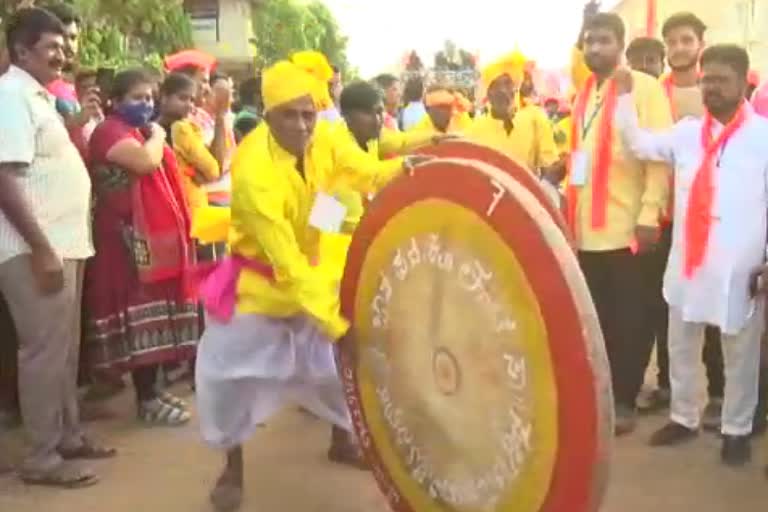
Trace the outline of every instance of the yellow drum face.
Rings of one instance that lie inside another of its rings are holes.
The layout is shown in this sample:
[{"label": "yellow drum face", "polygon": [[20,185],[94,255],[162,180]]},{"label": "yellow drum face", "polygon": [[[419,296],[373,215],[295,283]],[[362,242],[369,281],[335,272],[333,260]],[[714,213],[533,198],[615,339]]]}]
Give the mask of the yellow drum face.
[{"label": "yellow drum face", "polygon": [[[395,510],[424,512],[561,511],[560,504],[569,503],[569,512],[589,511],[595,502],[595,477],[599,461],[601,410],[592,363],[594,358],[580,310],[573,297],[583,300],[584,289],[569,282],[549,238],[555,238],[574,261],[559,227],[529,193],[502,178],[491,168],[454,160],[426,165],[415,177],[398,181],[379,195],[352,241],[343,287],[344,309],[353,322],[359,357],[355,367],[342,355],[347,396],[357,430],[377,478]],[[568,424],[571,435],[566,437],[563,426]]]}]

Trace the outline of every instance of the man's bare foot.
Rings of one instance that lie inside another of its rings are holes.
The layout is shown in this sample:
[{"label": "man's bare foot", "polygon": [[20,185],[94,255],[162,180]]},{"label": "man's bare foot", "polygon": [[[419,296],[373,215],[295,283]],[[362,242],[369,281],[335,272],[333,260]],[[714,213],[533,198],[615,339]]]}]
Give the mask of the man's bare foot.
[{"label": "man's bare foot", "polygon": [[210,495],[210,500],[217,512],[233,512],[239,509],[242,503],[243,495],[243,461],[242,448],[238,447],[227,453],[227,463],[215,486]]},{"label": "man's bare foot", "polygon": [[328,452],[329,461],[350,466],[360,470],[369,470],[370,468],[362,452],[356,442],[352,434],[334,426],[332,432],[331,445]]}]

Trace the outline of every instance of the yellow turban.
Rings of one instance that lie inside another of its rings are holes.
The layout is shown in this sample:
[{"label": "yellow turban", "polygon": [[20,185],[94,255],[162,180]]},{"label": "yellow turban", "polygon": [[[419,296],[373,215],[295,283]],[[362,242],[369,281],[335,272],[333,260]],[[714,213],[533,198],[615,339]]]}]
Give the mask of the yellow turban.
[{"label": "yellow turban", "polygon": [[296,65],[288,61],[279,61],[262,73],[262,94],[265,112],[268,112],[274,108],[289,102],[305,96],[314,96],[318,81],[311,75]]},{"label": "yellow turban", "polygon": [[493,63],[485,67],[482,72],[482,82],[486,91],[494,81],[502,76],[507,75],[518,85],[523,81],[526,68],[526,64],[527,60],[523,54],[516,50],[505,56]]},{"label": "yellow turban", "polygon": [[300,51],[291,56],[291,62],[311,75],[315,78],[317,82],[312,95],[318,109],[325,110],[332,106],[333,102],[330,96],[329,84],[333,77],[334,73],[333,69],[327,59],[322,53],[314,51]]}]

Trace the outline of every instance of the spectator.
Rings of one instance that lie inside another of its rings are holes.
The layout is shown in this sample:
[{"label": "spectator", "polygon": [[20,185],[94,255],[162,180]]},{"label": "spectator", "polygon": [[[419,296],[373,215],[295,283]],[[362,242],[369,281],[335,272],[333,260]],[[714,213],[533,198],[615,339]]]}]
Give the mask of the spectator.
[{"label": "spectator", "polygon": [[196,303],[189,297],[185,277],[189,269],[191,245],[189,237],[190,222],[175,156],[166,142],[166,134],[162,127],[150,122],[154,112],[151,78],[139,70],[128,70],[115,76],[112,93],[113,112],[94,131],[90,143],[92,180],[95,188],[94,233],[97,246],[95,258],[90,262],[85,291],[90,316],[88,326],[89,360],[94,369],[114,372],[131,371],[136,391],[138,414],[141,421],[150,426],[179,426],[189,421],[190,415],[183,401],[167,393],[160,393],[156,387],[160,365],[188,360],[194,356],[198,337],[198,317]]},{"label": "spectator", "polygon": [[384,110],[383,125],[386,129],[395,130],[399,129],[397,120],[401,106],[402,95],[400,86],[400,82],[394,75],[388,74],[381,74],[373,80],[383,92],[384,98]]},{"label": "spectator", "polygon": [[405,86],[403,98],[405,106],[402,111],[400,124],[402,130],[407,131],[419,123],[428,114],[423,101],[424,93],[424,86],[421,77],[415,77],[408,80]]},{"label": "spectator", "polygon": [[261,119],[263,109],[261,95],[261,77],[258,76],[244,81],[240,84],[239,93],[242,108],[235,117],[234,124],[234,128],[238,143],[254,128],[258,125]]},{"label": "spectator", "polygon": [[7,302],[19,336],[18,366],[21,408],[24,425],[32,444],[32,451],[22,465],[20,476],[26,483],[70,488],[94,485],[98,479],[91,470],[74,464],[69,460],[113,457],[116,452],[97,446],[86,438],[80,424],[77,396],[77,383],[80,330],[81,285],[85,260],[93,254],[89,227],[90,185],[86,168],[57,113],[52,96],[45,87],[60,77],[65,61],[65,28],[54,15],[42,9],[26,8],[18,11],[8,23],[6,31],[11,67],[0,79],[0,103],[4,106],[0,120],[0,248],[0,289]]}]

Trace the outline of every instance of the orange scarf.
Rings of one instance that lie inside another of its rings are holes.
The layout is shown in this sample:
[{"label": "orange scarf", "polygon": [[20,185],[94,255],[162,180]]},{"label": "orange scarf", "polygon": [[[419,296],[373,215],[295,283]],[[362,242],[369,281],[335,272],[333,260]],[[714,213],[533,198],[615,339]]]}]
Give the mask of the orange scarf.
[{"label": "orange scarf", "polygon": [[[593,229],[602,229],[606,223],[606,217],[610,168],[612,164],[613,136],[613,121],[617,100],[617,91],[615,82],[611,80],[605,84],[605,94],[603,100],[599,131],[596,137],[596,146],[594,152],[594,164],[592,168],[593,175],[591,180],[592,194],[591,225]],[[588,79],[576,102],[572,116],[571,129],[571,150],[572,154],[577,150],[582,142],[581,138],[587,133],[579,133],[587,127],[584,126],[586,109],[592,89],[596,86],[597,77],[593,73]],[[567,192],[567,199],[568,209],[567,213],[568,221],[575,235],[576,232],[576,217],[578,194],[578,187],[570,185]]]},{"label": "orange scarf", "polygon": [[747,109],[743,102],[735,116],[724,128],[716,139],[712,139],[713,118],[708,112],[705,116],[701,134],[701,143],[704,153],[702,162],[694,178],[688,200],[685,222],[684,274],[687,279],[692,278],[694,274],[703,263],[707,250],[712,221],[712,207],[714,196],[714,162],[716,158],[736,131],[744,124],[747,116]]},{"label": "orange scarf", "polygon": [[673,120],[677,120],[677,115],[673,92],[674,88],[674,81],[673,76],[671,73],[665,77],[662,84],[664,88],[667,98],[668,98]]}]

